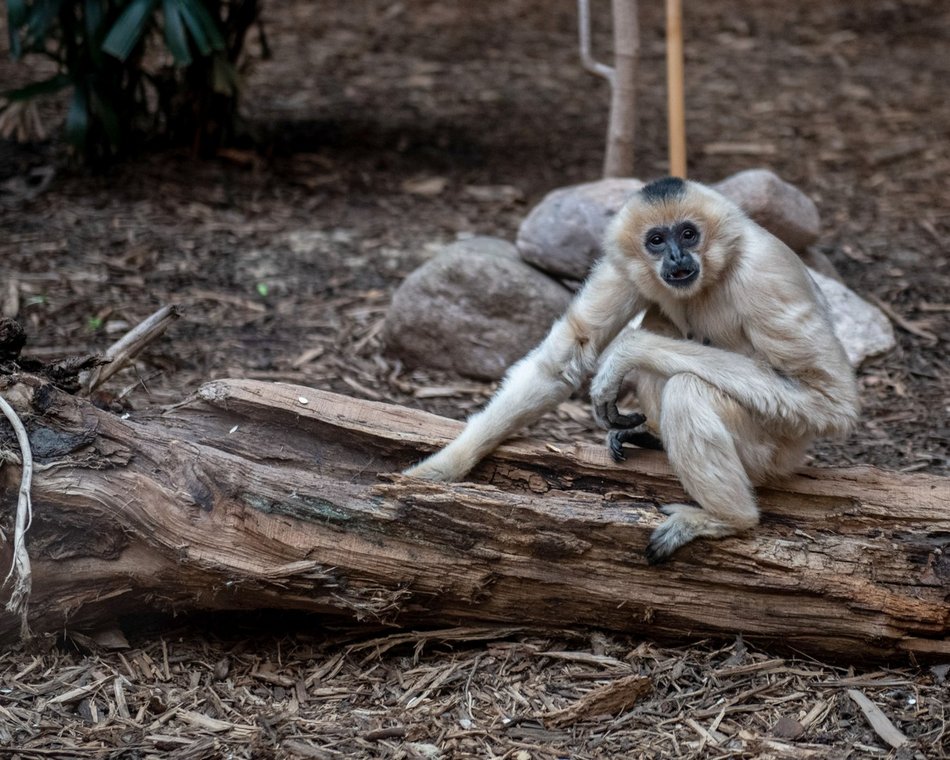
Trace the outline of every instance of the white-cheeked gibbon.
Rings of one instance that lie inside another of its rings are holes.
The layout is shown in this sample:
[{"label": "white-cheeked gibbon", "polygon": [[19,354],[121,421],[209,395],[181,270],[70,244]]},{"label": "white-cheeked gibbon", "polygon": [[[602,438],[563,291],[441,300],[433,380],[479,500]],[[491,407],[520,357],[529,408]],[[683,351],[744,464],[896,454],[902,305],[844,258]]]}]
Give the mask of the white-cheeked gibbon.
[{"label": "white-cheeked gibbon", "polygon": [[[667,177],[650,183],[633,195],[613,219],[605,235],[604,253],[577,296],[540,345],[510,369],[496,395],[484,409],[470,418],[459,438],[406,472],[415,477],[448,481],[460,479],[507,437],[564,401],[596,370],[590,390],[596,419],[611,431],[607,440],[616,459],[625,442],[663,449],[685,489],[699,505],[669,504],[661,508],[668,518],[652,533],[646,558],[654,564],[697,537],[724,537],[755,526],[760,519],[752,487],[796,469],[813,437],[847,434],[859,415],[854,374],[835,335],[821,297],[802,262],[787,246],[747,217],[737,206],[704,184]],[[642,414],[621,414],[616,407],[621,385],[628,372],[634,379]],[[634,316],[646,311],[640,326],[628,326]]]}]

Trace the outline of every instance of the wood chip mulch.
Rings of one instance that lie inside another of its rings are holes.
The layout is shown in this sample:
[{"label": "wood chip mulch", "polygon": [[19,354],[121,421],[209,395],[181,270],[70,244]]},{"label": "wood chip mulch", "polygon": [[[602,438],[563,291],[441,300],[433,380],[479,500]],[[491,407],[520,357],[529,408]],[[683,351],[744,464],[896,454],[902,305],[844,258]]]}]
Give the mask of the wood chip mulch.
[{"label": "wood chip mulch", "polygon": [[423,632],[401,632],[360,639],[356,630],[327,636],[266,637],[258,619],[249,634],[219,621],[197,637],[193,625],[177,631],[147,632],[131,645],[118,629],[62,641],[46,651],[0,657],[0,757],[21,758],[383,758],[505,758],[523,760],[566,758],[944,758],[950,756],[948,665],[903,669],[846,669],[757,651],[740,638],[727,647],[659,648],[648,643],[596,633],[539,634],[528,630],[471,627]]}]

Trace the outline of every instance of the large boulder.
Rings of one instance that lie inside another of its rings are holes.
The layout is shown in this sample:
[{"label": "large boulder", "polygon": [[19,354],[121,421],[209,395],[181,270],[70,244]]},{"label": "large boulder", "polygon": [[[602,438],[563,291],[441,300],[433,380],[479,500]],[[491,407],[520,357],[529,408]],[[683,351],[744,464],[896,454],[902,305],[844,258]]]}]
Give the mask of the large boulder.
[{"label": "large boulder", "polygon": [[753,220],[784,242],[793,250],[800,253],[820,235],[820,217],[816,206],[810,198],[794,186],[786,182],[772,172],[764,169],[750,169],[736,174],[711,186],[743,209]]},{"label": "large boulder", "polygon": [[[593,262],[601,255],[601,242],[608,223],[631,195],[644,185],[640,180],[611,178],[557,189],[546,195],[521,223],[517,237],[517,248],[525,260],[556,277],[577,281],[584,280]],[[801,252],[818,237],[820,221],[816,206],[806,195],[768,170],[757,169],[740,172],[712,186],[737,204],[757,222],[782,240],[792,249]]]},{"label": "large boulder", "polygon": [[551,325],[567,308],[571,295],[566,288],[522,261],[511,243],[496,238],[476,237],[449,245],[441,253],[409,275],[395,293],[386,321],[383,335],[388,351],[403,360],[406,365],[450,370],[472,378],[493,380],[503,376],[508,367],[541,341]]},{"label": "large boulder", "polygon": [[523,221],[519,228],[516,244],[519,252],[526,261],[557,277],[579,281],[584,279],[591,266],[601,254],[601,242],[608,223],[629,197],[645,184],[637,179],[609,179],[560,188],[548,193]]},{"label": "large boulder", "polygon": [[809,270],[812,277],[827,302],[834,331],[844,348],[850,363],[856,368],[866,359],[890,351],[896,344],[893,328],[889,319],[880,309],[864,300],[840,282],[813,270]]}]

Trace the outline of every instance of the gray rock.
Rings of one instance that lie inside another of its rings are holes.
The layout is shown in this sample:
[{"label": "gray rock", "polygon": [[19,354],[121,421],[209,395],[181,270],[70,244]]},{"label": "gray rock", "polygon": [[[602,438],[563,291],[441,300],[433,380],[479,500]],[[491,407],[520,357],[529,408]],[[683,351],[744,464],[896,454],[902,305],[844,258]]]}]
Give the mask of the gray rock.
[{"label": "gray rock", "polygon": [[[556,189],[545,196],[520,225],[517,240],[518,251],[525,260],[556,277],[579,281],[585,278],[592,264],[601,255],[601,242],[608,223],[630,195],[640,189],[644,183],[636,179],[619,179],[613,178]],[[757,222],[782,240],[792,249],[801,252],[819,236],[820,220],[816,206],[806,195],[768,170],[756,169],[740,172],[712,186],[737,204]]]},{"label": "gray rock", "polygon": [[755,221],[781,240],[793,250],[800,253],[820,235],[820,218],[817,208],[812,200],[794,186],[786,182],[772,172],[764,169],[753,169],[740,172],[711,186],[738,205]]},{"label": "gray rock", "polygon": [[627,198],[642,187],[644,183],[636,179],[620,179],[613,178],[557,189],[547,194],[523,221],[519,228],[516,244],[519,252],[526,261],[555,276],[576,280],[583,280],[591,266],[600,255],[602,237],[611,217],[620,209]]},{"label": "gray rock", "polygon": [[494,238],[480,237],[454,243],[409,275],[395,293],[385,324],[383,336],[388,351],[408,365],[451,370],[466,376],[481,379],[497,379],[503,376],[508,367],[541,341],[551,325],[567,308],[571,295],[566,288],[522,261],[512,243]]},{"label": "gray rock", "polygon": [[865,359],[887,352],[895,347],[895,335],[889,319],[879,308],[865,301],[839,281],[821,274],[813,270],[808,270],[827,302],[835,334],[844,347],[851,365],[857,368]]}]

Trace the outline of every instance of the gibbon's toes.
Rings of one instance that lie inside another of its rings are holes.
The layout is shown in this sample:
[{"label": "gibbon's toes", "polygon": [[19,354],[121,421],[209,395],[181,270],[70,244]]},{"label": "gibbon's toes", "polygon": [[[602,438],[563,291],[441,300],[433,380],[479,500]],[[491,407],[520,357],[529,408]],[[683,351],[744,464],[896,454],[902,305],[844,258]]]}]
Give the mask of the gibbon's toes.
[{"label": "gibbon's toes", "polygon": [[624,441],[623,430],[609,430],[607,436],[607,445],[614,462],[621,462],[625,461],[625,455],[623,451],[623,445]]},{"label": "gibbon's toes", "polygon": [[644,415],[637,413],[625,414],[619,412],[615,402],[609,401],[600,402],[595,400],[593,406],[594,416],[598,424],[609,429],[614,428],[625,429],[637,427],[643,424],[646,420]]},{"label": "gibbon's toes", "polygon": [[669,558],[673,550],[669,549],[657,542],[655,532],[647,546],[645,552],[645,557],[648,564],[654,566],[665,563]]},{"label": "gibbon's toes", "polygon": [[690,519],[680,511],[683,505],[672,504],[661,506],[661,511],[670,516],[652,534],[645,553],[649,565],[655,565],[665,561],[678,549],[693,540],[697,536]]},{"label": "gibbon's toes", "polygon": [[437,465],[432,464],[429,460],[424,460],[418,464],[403,471],[403,474],[409,476],[427,480],[448,482],[454,479],[450,473],[445,472],[442,468]]},{"label": "gibbon's toes", "polygon": [[612,414],[608,408],[608,419],[612,428],[625,429],[637,428],[646,422],[646,417],[639,413],[633,413],[627,414],[621,413],[613,406]]},{"label": "gibbon's toes", "polygon": [[640,448],[663,451],[663,445],[659,438],[646,430],[639,427],[635,429],[627,428],[612,429],[608,431],[607,444],[613,460],[617,462],[625,461],[625,455],[623,449],[625,442]]}]

